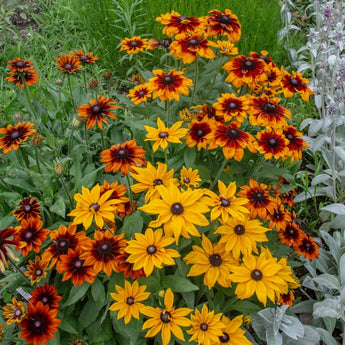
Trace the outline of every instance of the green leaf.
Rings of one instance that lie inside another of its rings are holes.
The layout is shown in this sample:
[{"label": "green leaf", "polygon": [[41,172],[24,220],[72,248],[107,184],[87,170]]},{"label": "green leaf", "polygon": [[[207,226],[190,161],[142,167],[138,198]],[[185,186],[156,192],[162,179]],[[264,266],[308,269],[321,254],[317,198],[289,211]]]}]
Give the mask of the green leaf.
[{"label": "green leaf", "polygon": [[187,292],[199,290],[199,287],[190,282],[188,279],[174,275],[175,276],[166,276],[162,278],[161,283],[163,288],[170,288],[174,292]]},{"label": "green leaf", "polygon": [[239,300],[235,302],[225,306],[223,312],[234,311],[238,311],[244,314],[249,314],[254,312],[258,312],[261,308],[261,307],[254,303],[246,300]]},{"label": "green leaf", "polygon": [[187,169],[191,167],[192,167],[195,162],[197,154],[196,149],[196,147],[192,148],[186,147],[186,149],[184,151],[184,159],[185,165]]},{"label": "green leaf", "polygon": [[87,188],[89,188],[93,187],[96,181],[96,179],[98,171],[102,170],[105,168],[102,166],[98,168],[93,170],[89,173],[84,176],[83,177],[81,180],[81,185]]},{"label": "green leaf", "polygon": [[4,181],[9,184],[20,188],[27,191],[31,193],[37,193],[37,189],[30,183],[25,179],[19,178],[15,179],[9,178],[5,178]]},{"label": "green leaf", "polygon": [[65,307],[73,304],[82,299],[88,290],[90,286],[90,284],[86,282],[84,282],[81,286],[73,287],[71,288],[70,293],[68,299],[63,305],[63,307]]},{"label": "green leaf", "polygon": [[63,199],[60,198],[49,208],[51,212],[53,212],[64,218],[66,213],[66,207],[65,203]]},{"label": "green leaf", "polygon": [[101,326],[100,322],[98,320],[91,324],[86,330],[88,334],[89,338],[89,344],[94,344],[98,342],[105,341],[114,337],[111,322],[109,318],[106,318],[106,319]]},{"label": "green leaf", "polygon": [[91,293],[94,300],[98,308],[96,309],[98,310],[103,307],[104,304],[106,299],[106,294],[103,283],[102,283],[100,279],[96,278],[94,282],[91,286]]},{"label": "green leaf", "polygon": [[125,217],[124,223],[121,229],[121,232],[124,233],[126,238],[129,239],[133,238],[135,232],[136,233],[140,233],[142,232],[143,224],[143,219],[141,213],[141,211],[137,210],[130,214],[129,216]]},{"label": "green leaf", "polygon": [[0,219],[0,228],[3,229],[4,229],[10,226],[14,223],[15,219],[15,217],[10,215],[2,217]]},{"label": "green leaf", "polygon": [[76,327],[76,321],[75,317],[69,314],[65,315],[63,313],[60,317],[60,314],[59,317],[61,320],[61,324],[59,325],[59,329],[71,334],[78,334],[78,332],[75,327]]},{"label": "green leaf", "polygon": [[85,329],[93,322],[98,318],[99,314],[98,309],[99,311],[99,309],[96,303],[91,299],[89,299],[85,304],[80,314],[79,321],[81,328]]},{"label": "green leaf", "polygon": [[60,335],[59,330],[58,332],[54,334],[54,338],[53,339],[48,341],[47,344],[48,345],[59,345],[61,344],[60,339]]}]

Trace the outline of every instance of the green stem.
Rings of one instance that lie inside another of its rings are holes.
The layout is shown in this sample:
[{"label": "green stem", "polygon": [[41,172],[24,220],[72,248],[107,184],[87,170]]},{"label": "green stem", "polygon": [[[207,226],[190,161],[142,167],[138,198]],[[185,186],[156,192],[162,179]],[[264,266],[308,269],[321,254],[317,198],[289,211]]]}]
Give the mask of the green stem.
[{"label": "green stem", "polygon": [[72,103],[73,108],[73,112],[77,111],[76,110],[75,102],[74,99],[72,89],[71,80],[71,76],[69,75],[67,76],[69,89]]},{"label": "green stem", "polygon": [[171,111],[171,105],[169,100],[168,99],[167,108],[167,126],[169,126],[170,115]]},{"label": "green stem", "polygon": [[165,164],[169,165],[168,164],[168,158],[167,153],[167,149],[165,149],[164,152]]},{"label": "green stem", "polygon": [[23,157],[25,164],[28,169],[30,169],[30,166],[29,161],[26,154],[21,146],[19,146],[19,148]]},{"label": "green stem", "polygon": [[72,127],[69,137],[68,144],[68,155],[70,154],[71,150],[72,141],[73,139],[74,127]]},{"label": "green stem", "polygon": [[85,135],[86,151],[88,159],[88,162],[91,163],[91,160],[90,151],[88,137],[86,126],[86,125],[85,123],[84,131]]},{"label": "green stem", "polygon": [[35,120],[38,120],[38,118],[35,112],[34,107],[31,96],[31,92],[30,94],[28,87],[25,82],[23,76],[24,90],[26,95],[27,101],[29,105],[30,110],[33,115]]},{"label": "green stem", "polygon": [[73,200],[70,194],[64,181],[62,177],[59,177],[59,179],[68,198],[70,202],[71,206],[72,208],[74,203]]},{"label": "green stem", "polygon": [[130,202],[131,208],[133,213],[134,209],[133,200],[133,195],[130,187],[131,183],[130,185],[129,175],[127,174],[126,173],[126,177],[128,185],[128,190]]},{"label": "green stem", "polygon": [[105,150],[105,142],[103,130],[102,129],[100,130],[101,136],[102,150]]},{"label": "green stem", "polygon": [[218,171],[216,176],[214,180],[210,186],[209,189],[212,190],[217,183],[219,178],[221,175],[225,167],[228,162],[228,160],[225,160],[225,158],[219,170]]},{"label": "green stem", "polygon": [[87,91],[87,86],[86,75],[86,71],[84,68],[83,72],[83,76],[84,86]]},{"label": "green stem", "polygon": [[195,65],[195,77],[193,89],[190,105],[191,107],[192,105],[193,104],[196,91],[196,89],[198,78],[198,58],[197,55],[194,61]]},{"label": "green stem", "polygon": [[8,259],[13,267],[17,270],[19,274],[20,273],[26,282],[30,285],[31,285],[31,283],[29,279],[26,275],[25,276],[22,270],[21,270],[17,264],[12,258],[8,256]]},{"label": "green stem", "polygon": [[39,173],[41,174],[40,164],[39,161],[38,153],[38,149],[36,146],[35,151],[35,155],[37,168]]}]

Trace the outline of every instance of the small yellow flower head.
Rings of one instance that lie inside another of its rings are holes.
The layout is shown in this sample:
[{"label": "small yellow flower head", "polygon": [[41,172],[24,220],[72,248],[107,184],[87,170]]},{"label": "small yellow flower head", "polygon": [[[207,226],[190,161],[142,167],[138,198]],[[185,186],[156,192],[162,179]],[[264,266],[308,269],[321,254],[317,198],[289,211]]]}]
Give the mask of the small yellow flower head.
[{"label": "small yellow flower head", "polygon": [[245,317],[244,315],[243,322],[245,325],[250,325],[252,323],[252,319],[251,316],[247,315]]},{"label": "small yellow flower head", "polygon": [[232,42],[228,41],[222,41],[218,40],[217,43],[218,48],[219,46],[219,52],[224,55],[237,55],[238,53],[238,48],[236,47],[234,47],[234,45]]},{"label": "small yellow flower head", "polygon": [[160,298],[164,298],[165,294],[165,290],[160,290],[158,294]]},{"label": "small yellow flower head", "polygon": [[184,109],[179,112],[179,116],[182,121],[187,122],[191,121],[192,117],[192,115],[188,108],[186,108]]}]

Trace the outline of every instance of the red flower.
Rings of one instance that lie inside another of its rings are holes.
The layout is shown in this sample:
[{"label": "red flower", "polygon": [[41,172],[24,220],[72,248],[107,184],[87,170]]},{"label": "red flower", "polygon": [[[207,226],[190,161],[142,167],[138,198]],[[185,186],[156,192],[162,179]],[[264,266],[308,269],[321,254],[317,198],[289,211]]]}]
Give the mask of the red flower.
[{"label": "red flower", "polygon": [[34,291],[31,292],[32,297],[28,300],[31,304],[36,305],[40,302],[44,305],[46,305],[51,309],[56,309],[60,306],[58,302],[62,299],[62,297],[58,295],[56,288],[55,290],[55,285],[53,285],[49,286],[46,282],[44,286],[42,286],[36,287]]},{"label": "red flower", "polygon": [[34,304],[28,304],[28,311],[24,320],[19,324],[23,329],[20,334],[20,338],[25,340],[27,344],[39,345],[43,344],[47,344],[48,340],[52,340],[55,336],[53,334],[57,332],[57,328],[60,324],[62,320],[56,319],[59,310],[55,309],[51,309],[46,305],[39,301],[36,305]]},{"label": "red flower", "polygon": [[13,212],[14,216],[16,216],[16,221],[20,221],[23,219],[27,220],[30,218],[40,217],[40,204],[38,203],[36,198],[34,198],[28,197],[19,202],[20,208],[14,211]]},{"label": "red flower", "polygon": [[[5,271],[5,267],[8,268],[8,256],[14,260],[18,260],[12,252],[11,249],[12,246],[16,246],[18,245],[18,241],[14,239],[14,237],[18,231],[19,231],[20,227],[9,227],[0,231],[0,271],[3,272]],[[13,237],[12,241],[8,238]]]},{"label": "red flower", "polygon": [[308,237],[308,236],[304,234],[300,244],[298,244],[294,246],[294,250],[297,251],[298,255],[302,257],[302,255],[310,261],[311,261],[315,258],[319,258],[319,248],[317,244],[315,242],[312,237]]}]

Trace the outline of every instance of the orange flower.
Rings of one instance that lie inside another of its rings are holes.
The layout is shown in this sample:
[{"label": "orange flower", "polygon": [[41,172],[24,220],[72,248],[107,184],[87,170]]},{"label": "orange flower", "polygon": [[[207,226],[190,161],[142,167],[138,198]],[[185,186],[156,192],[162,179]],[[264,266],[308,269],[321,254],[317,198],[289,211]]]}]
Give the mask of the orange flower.
[{"label": "orange flower", "polygon": [[280,242],[288,246],[293,245],[294,247],[300,245],[302,242],[303,237],[304,239],[304,234],[296,222],[292,221],[290,221],[285,227],[278,232],[278,236],[280,240]]},{"label": "orange flower", "polygon": [[265,79],[265,73],[267,70],[267,66],[263,60],[250,57],[247,57],[243,55],[238,56],[234,57],[224,64],[223,68],[227,71],[228,75],[225,81],[231,83],[235,87],[239,87],[243,85],[247,85],[251,90],[255,89],[259,82],[263,82]]},{"label": "orange flower", "polygon": [[110,117],[114,119],[118,118],[110,110],[121,108],[120,106],[116,105],[113,101],[109,100],[109,97],[103,97],[103,95],[99,95],[97,99],[93,99],[89,100],[89,104],[84,104],[80,106],[77,110],[77,115],[81,117],[87,117],[88,119],[86,125],[86,129],[93,128],[96,122],[98,126],[102,131],[102,122],[109,124],[105,116]]},{"label": "orange flower", "polygon": [[137,145],[135,139],[133,139],[122,144],[117,144],[113,145],[110,149],[105,150],[101,152],[101,162],[106,162],[105,168],[105,172],[112,172],[114,173],[121,169],[121,175],[126,175],[132,166],[145,166],[146,162],[144,157],[146,153],[144,149]]},{"label": "orange flower", "polygon": [[129,90],[129,92],[126,97],[129,97],[133,103],[137,105],[143,102],[147,102],[151,95],[151,91],[149,89],[147,84],[140,84],[133,88],[134,89]]},{"label": "orange flower", "polygon": [[312,237],[308,237],[308,236],[304,234],[300,244],[294,246],[294,250],[297,251],[298,255],[302,257],[302,255],[310,261],[319,257],[319,247],[315,242]]},{"label": "orange flower", "polygon": [[184,64],[189,64],[191,63],[199,56],[207,58],[215,58],[216,56],[212,50],[211,50],[210,46],[217,47],[215,43],[206,39],[201,32],[190,34],[179,34],[175,36],[175,40],[170,45],[170,55],[174,55],[176,59],[182,58]]},{"label": "orange flower", "polygon": [[76,71],[77,70],[82,68],[81,64],[80,66],[80,61],[78,57],[74,55],[64,54],[65,55],[61,55],[56,61],[57,62],[57,66],[60,70],[61,72],[70,74]]},{"label": "orange flower", "polygon": [[209,11],[208,22],[208,26],[207,31],[209,36],[213,37],[217,37],[219,35],[223,36],[226,35],[230,42],[234,43],[240,40],[241,32],[241,25],[239,21],[237,16],[232,13],[230,9],[225,9],[224,12],[214,9],[216,10]]},{"label": "orange flower", "polygon": [[6,80],[7,78],[8,82],[13,82],[16,84],[14,85],[19,85],[21,89],[24,89],[24,84],[30,86],[34,84],[38,84],[39,75],[38,77],[38,75],[33,68],[32,69],[28,69],[21,72],[14,70],[13,70],[7,73],[11,76],[9,76],[5,78]]},{"label": "orange flower", "polygon": [[156,18],[156,20],[165,26],[163,30],[163,34],[165,34],[170,37],[172,37],[177,34],[182,33],[192,32],[201,26],[203,22],[203,18],[192,17],[182,16],[177,12],[172,10],[171,13],[161,14],[161,16]]},{"label": "orange flower", "polygon": [[135,36],[131,38],[124,37],[126,38],[120,42],[121,46],[120,51],[122,51],[126,50],[128,54],[137,54],[142,51],[147,47],[147,43],[148,39],[141,39],[141,37],[139,36]]},{"label": "orange flower", "polygon": [[23,142],[27,141],[29,136],[38,131],[32,128],[34,125],[34,123],[19,122],[14,127],[10,124],[5,128],[0,128],[0,134],[3,134],[4,136],[0,138],[0,149],[4,149],[2,153],[6,155],[9,152],[13,150],[17,151],[19,149],[19,145]]},{"label": "orange flower", "polygon": [[21,57],[16,57],[15,59],[8,62],[8,67],[9,67],[11,71],[19,72],[23,72],[25,71],[34,69],[34,67],[32,63],[31,64],[32,59],[26,60],[19,58]]},{"label": "orange flower", "polygon": [[27,266],[26,265],[27,271],[24,272],[24,275],[28,276],[30,279],[31,284],[37,283],[41,281],[41,279],[46,277],[47,275],[47,271],[46,273],[48,263],[41,260],[39,256],[35,256],[35,261],[29,260],[29,262]]},{"label": "orange flower", "polygon": [[13,212],[14,216],[16,216],[16,220],[20,222],[23,218],[24,219],[39,217],[40,215],[40,204],[38,203],[36,198],[28,197],[19,202],[20,208],[14,211]]},{"label": "orange flower", "polygon": [[23,302],[22,301],[18,301],[13,296],[12,300],[12,304],[6,304],[3,308],[4,312],[2,313],[6,320],[6,325],[9,325],[16,322],[16,323],[20,323],[24,317],[25,315],[25,307]]},{"label": "orange flower", "polygon": [[55,285],[50,285],[46,282],[43,286],[36,287],[34,291],[31,292],[32,297],[28,300],[31,304],[36,305],[40,302],[49,307],[49,309],[55,309],[59,308],[59,302],[62,298],[58,293],[55,287]]},{"label": "orange flower", "polygon": [[157,98],[159,97],[162,103],[167,99],[170,101],[174,99],[178,101],[180,100],[180,94],[187,95],[190,93],[188,87],[193,86],[193,82],[191,79],[184,77],[184,72],[180,71],[172,70],[167,74],[161,70],[153,70],[155,77],[150,79],[149,78],[148,86],[150,90],[153,94],[153,99]]},{"label": "orange flower", "polygon": [[301,160],[302,158],[302,152],[303,148],[305,148],[309,147],[307,143],[301,138],[299,138],[303,135],[301,132],[297,132],[296,128],[292,126],[288,126],[288,127],[283,129],[283,133],[288,140],[289,142],[287,146],[288,150],[287,151],[287,156],[292,158],[291,159],[291,163],[295,160]]},{"label": "orange flower", "polygon": [[[16,246],[20,243],[14,238],[16,234],[20,229],[20,227],[10,227],[2,230],[0,230],[0,271],[4,273],[5,271],[5,267],[8,268],[8,255],[13,261],[18,261],[19,259],[15,256],[11,250],[11,246]],[[9,238],[13,237],[13,239],[12,240]]]},{"label": "orange flower", "polygon": [[93,52],[86,53],[86,54],[80,49],[76,50],[78,51],[70,51],[70,54],[73,56],[77,57],[82,64],[96,63],[94,62],[100,58],[92,56],[93,54]]},{"label": "orange flower", "polygon": [[211,142],[214,132],[214,125],[211,120],[206,117],[201,120],[202,121],[192,120],[191,124],[188,125],[189,131],[185,138],[186,143],[188,147],[193,147],[197,144],[197,148],[200,152],[201,148],[206,149],[207,145]]},{"label": "orange flower", "polygon": [[287,71],[286,72],[283,68],[281,69],[282,73],[282,85],[285,98],[289,98],[293,96],[295,92],[299,93],[301,96],[302,100],[306,101],[307,103],[309,100],[309,96],[313,94],[312,90],[306,85],[310,82],[307,78],[303,78],[301,73],[297,73],[293,71],[291,76]]}]

